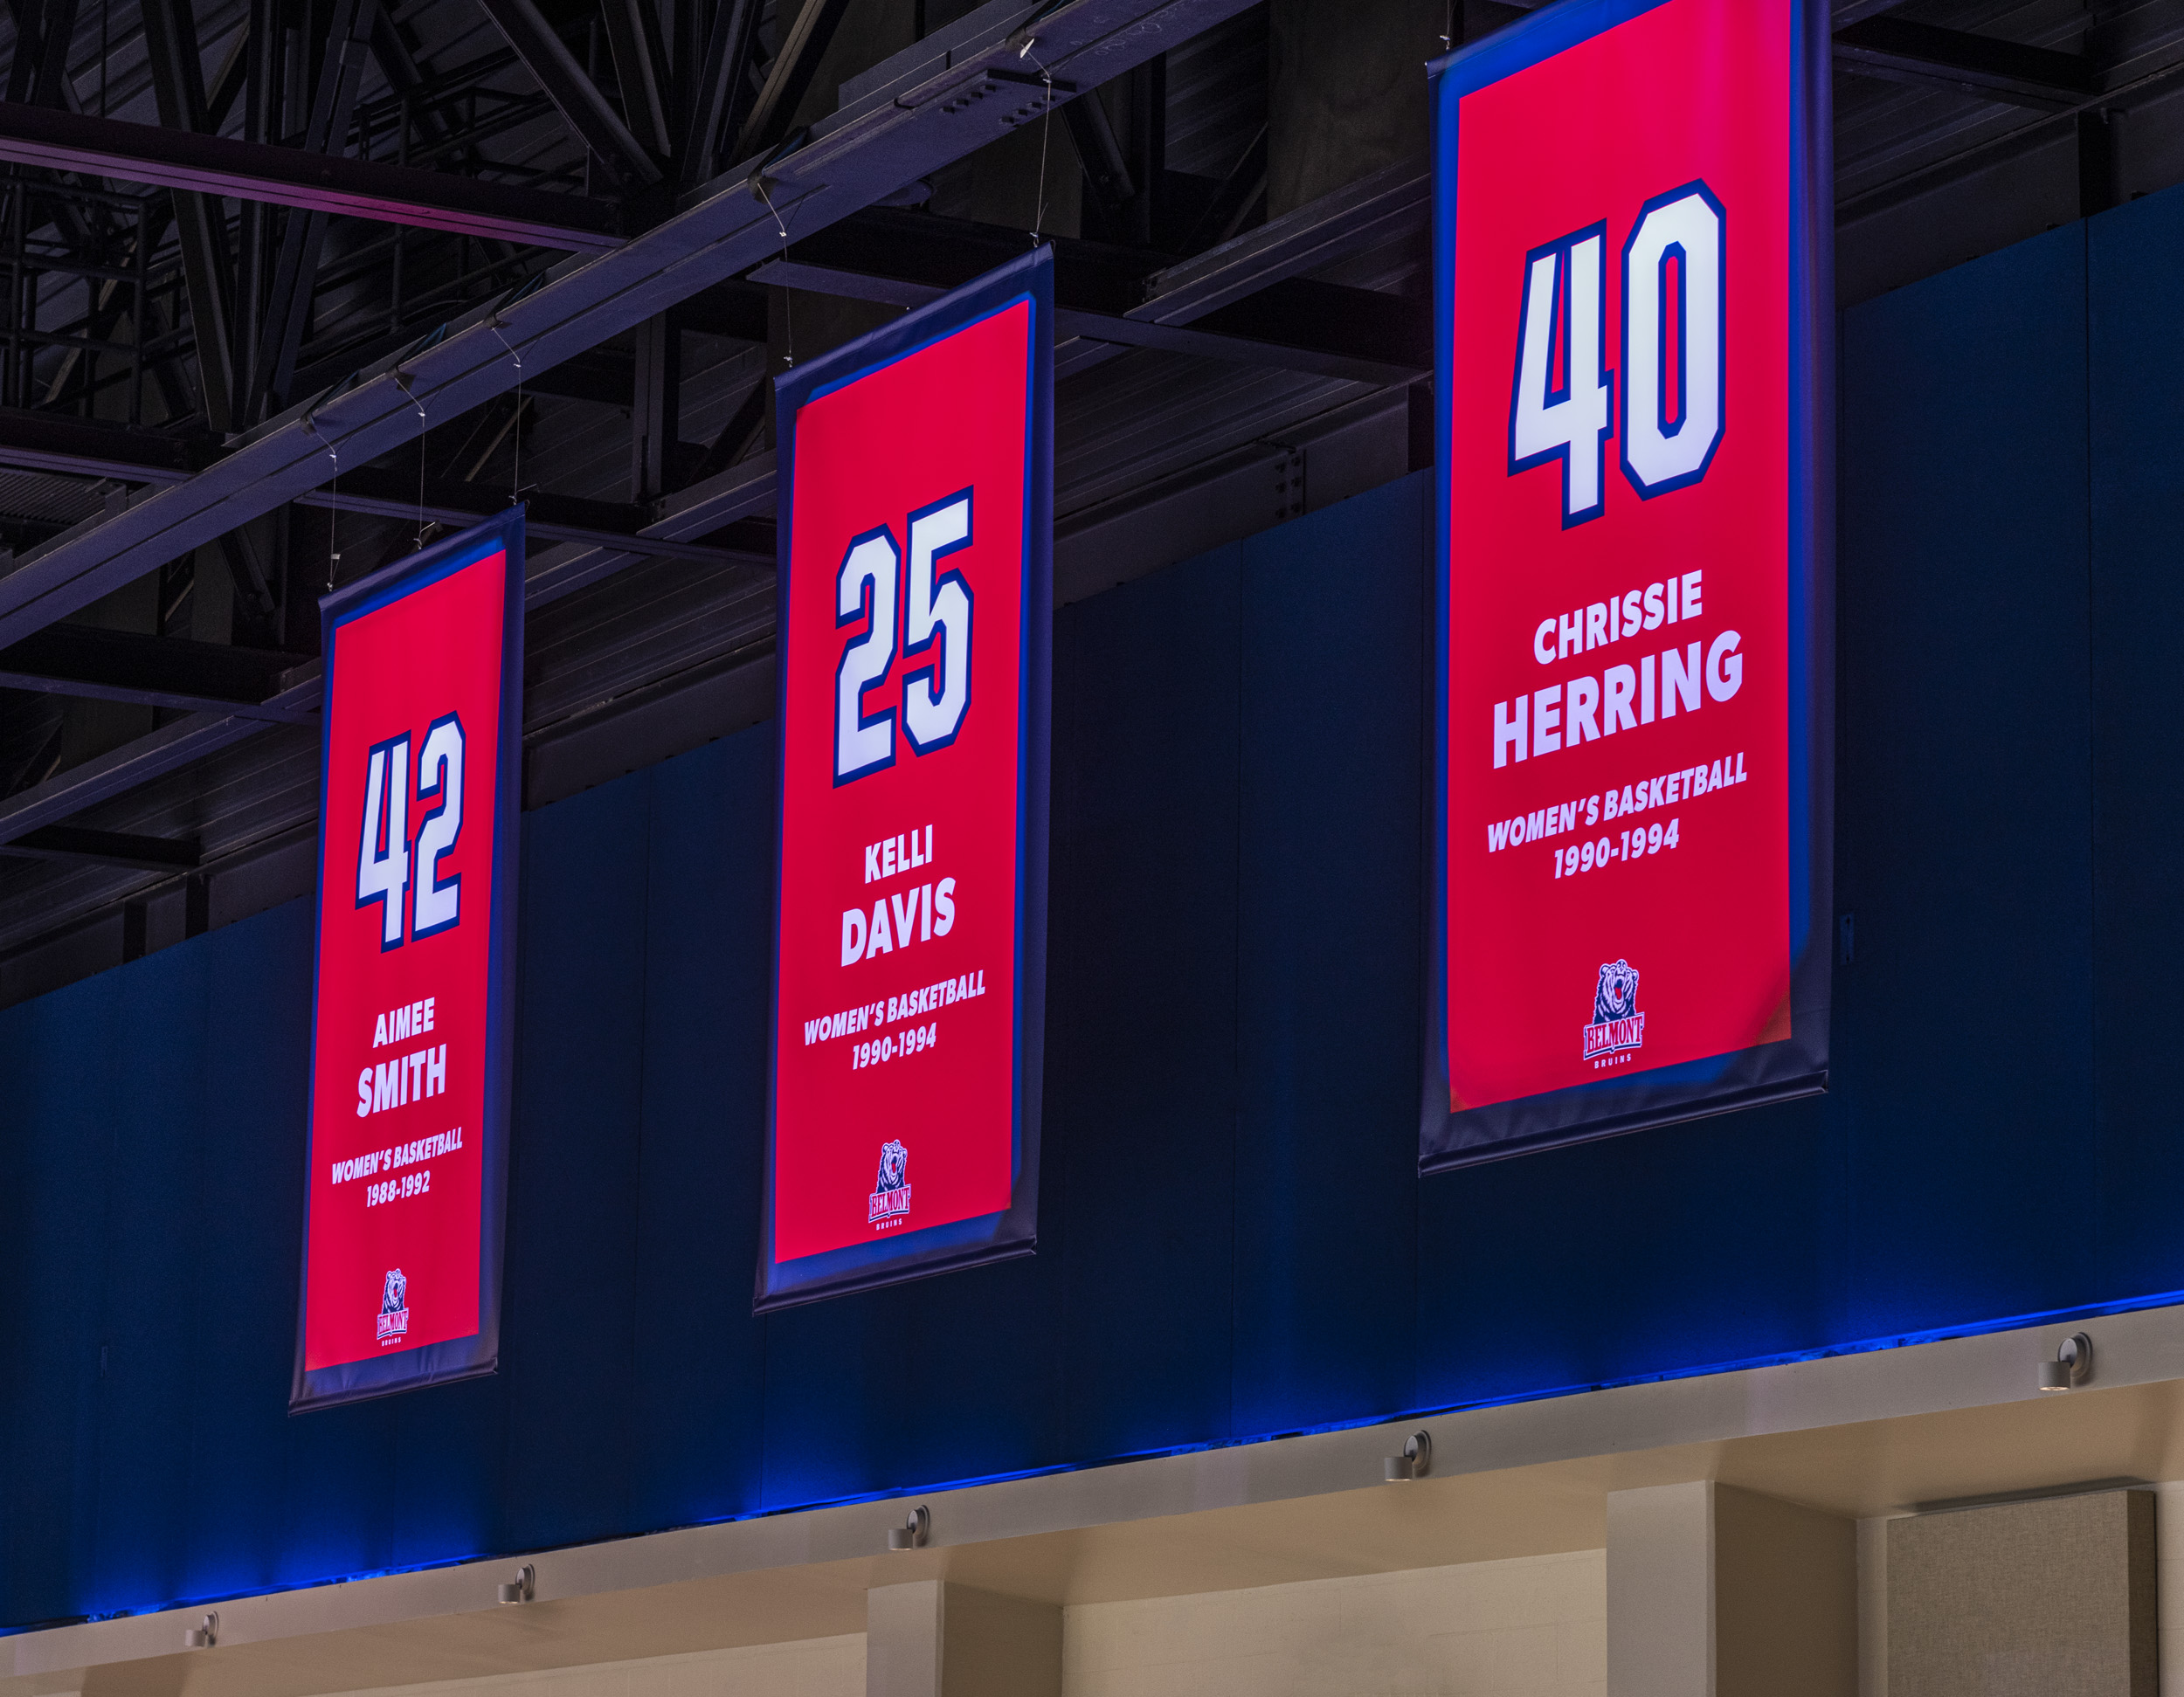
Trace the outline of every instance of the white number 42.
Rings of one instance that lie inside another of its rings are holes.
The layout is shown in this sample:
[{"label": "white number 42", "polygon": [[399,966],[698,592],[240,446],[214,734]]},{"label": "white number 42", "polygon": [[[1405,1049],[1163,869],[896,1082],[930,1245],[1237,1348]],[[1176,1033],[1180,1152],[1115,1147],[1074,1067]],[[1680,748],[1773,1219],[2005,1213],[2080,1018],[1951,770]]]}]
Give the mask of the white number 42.
[{"label": "white number 42", "polygon": [[382,951],[403,945],[405,917],[411,941],[455,927],[460,917],[460,873],[441,876],[441,862],[456,845],[462,826],[465,738],[460,719],[451,713],[433,721],[425,733],[417,765],[415,797],[423,806],[413,845],[409,831],[411,737],[407,732],[370,748],[357,870],[356,903],[357,908],[379,904]]}]

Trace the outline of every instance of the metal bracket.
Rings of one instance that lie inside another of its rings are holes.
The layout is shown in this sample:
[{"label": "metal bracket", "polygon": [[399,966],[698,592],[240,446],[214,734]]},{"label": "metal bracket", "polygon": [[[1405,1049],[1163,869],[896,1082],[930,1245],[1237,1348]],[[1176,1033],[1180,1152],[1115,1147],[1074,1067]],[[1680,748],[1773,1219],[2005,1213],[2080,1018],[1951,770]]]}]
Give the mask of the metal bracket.
[{"label": "metal bracket", "polygon": [[2058,1347],[2055,1359],[2040,1364],[2039,1389],[2043,1391],[2064,1391],[2077,1388],[2089,1381],[2092,1376],[2093,1348],[2089,1335],[2080,1331],[2064,1339]]},{"label": "metal bracket", "polygon": [[1384,1458],[1384,1479],[1389,1482],[1406,1482],[1423,1477],[1430,1472],[1432,1459],[1432,1439],[1427,1429],[1418,1429],[1406,1439],[1401,1454]]}]

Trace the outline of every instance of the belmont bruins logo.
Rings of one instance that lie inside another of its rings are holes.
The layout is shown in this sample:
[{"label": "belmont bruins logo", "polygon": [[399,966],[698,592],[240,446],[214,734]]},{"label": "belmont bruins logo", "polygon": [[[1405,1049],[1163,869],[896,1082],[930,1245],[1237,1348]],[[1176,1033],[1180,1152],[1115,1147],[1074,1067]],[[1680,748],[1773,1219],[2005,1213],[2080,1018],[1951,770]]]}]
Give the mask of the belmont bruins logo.
[{"label": "belmont bruins logo", "polygon": [[910,1207],[911,1187],[907,1180],[907,1148],[900,1142],[892,1140],[882,1145],[875,1190],[870,1197],[868,1223],[876,1223],[896,1215],[907,1214]]},{"label": "belmont bruins logo", "polygon": [[1642,1046],[1645,1016],[1635,1010],[1639,975],[1623,958],[1600,966],[1592,1022],[1584,1030],[1584,1058],[1590,1060],[1620,1051]]},{"label": "belmont bruins logo", "polygon": [[404,1273],[397,1268],[387,1271],[384,1277],[381,1307],[377,1318],[377,1338],[381,1344],[405,1336],[410,1318],[406,1302],[407,1279]]}]

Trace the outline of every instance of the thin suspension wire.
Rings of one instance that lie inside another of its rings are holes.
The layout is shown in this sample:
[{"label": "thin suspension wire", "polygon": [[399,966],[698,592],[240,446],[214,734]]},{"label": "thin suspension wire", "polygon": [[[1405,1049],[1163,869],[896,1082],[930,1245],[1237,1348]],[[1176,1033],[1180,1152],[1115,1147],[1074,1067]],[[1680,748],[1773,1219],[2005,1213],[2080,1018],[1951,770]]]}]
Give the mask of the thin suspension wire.
[{"label": "thin suspension wire", "polygon": [[[789,231],[784,219],[771,200],[763,173],[757,175],[754,185],[759,197],[776,222],[778,232],[783,242],[782,259],[784,265],[789,261]],[[784,366],[793,369],[793,291],[784,285]]]},{"label": "thin suspension wire", "polygon": [[315,412],[308,410],[303,423],[305,430],[324,445],[334,466],[329,511],[329,554],[327,588],[329,592],[335,588],[342,555],[338,545],[338,483],[340,466],[337,445],[320,432],[315,423]]},{"label": "thin suspension wire", "polygon": [[426,438],[429,429],[429,420],[425,410],[404,374],[397,367],[392,374],[397,383],[415,407],[420,420],[418,486],[416,547],[422,550],[425,542],[425,495],[426,460]]},{"label": "thin suspension wire", "polygon": [[488,321],[488,326],[510,355],[518,376],[515,390],[515,409],[511,423],[514,457],[512,476],[511,507],[518,503],[522,488],[521,475],[522,417],[524,404],[522,374],[523,368],[520,352],[509,343],[501,330],[497,314]]},{"label": "thin suspension wire", "polygon": [[[1033,227],[1029,233],[1033,247],[1040,244],[1047,203],[1048,146],[1054,103],[1053,79],[1050,69],[1035,59],[1031,61],[1040,72],[1045,88],[1045,107],[1042,121],[1038,192]],[[1037,38],[1033,36],[1026,41],[1019,54],[1019,59],[1028,58]]]}]

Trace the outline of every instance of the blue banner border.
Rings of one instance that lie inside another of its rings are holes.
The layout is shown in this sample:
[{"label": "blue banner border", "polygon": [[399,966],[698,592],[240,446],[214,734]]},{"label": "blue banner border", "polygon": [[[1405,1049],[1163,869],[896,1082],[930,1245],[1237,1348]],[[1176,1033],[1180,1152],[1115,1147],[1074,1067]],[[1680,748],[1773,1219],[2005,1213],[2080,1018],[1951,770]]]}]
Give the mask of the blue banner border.
[{"label": "blue banner border", "polygon": [[[332,1367],[307,1371],[304,1353],[309,1240],[312,1105],[307,1101],[303,1254],[300,1258],[294,1356],[289,1411],[297,1414],[491,1374],[498,1370],[514,1049],[516,888],[521,831],[525,508],[519,506],[388,565],[321,598],[325,709],[321,712],[319,877],[326,876],[325,809],[339,629],[501,550],[506,553],[500,726],[493,838],[484,1124],[480,1128],[480,1326],[477,1334]],[[319,940],[314,920],[311,1079],[315,1082]]]},{"label": "blue banner border", "polygon": [[1436,372],[1435,433],[1434,774],[1419,1169],[1425,1175],[1816,1093],[1828,1087],[1833,951],[1834,724],[1834,355],[1831,51],[1828,10],[1821,0],[1784,0],[1792,14],[1790,505],[1790,862],[1793,1037],[1704,1059],[1452,1113],[1447,1066],[1447,773],[1453,268],[1457,104],[1464,96],[1653,10],[1669,0],[1560,0],[1476,45],[1459,49],[1430,64]]},{"label": "blue banner border", "polygon": [[773,1216],[780,939],[780,845],[786,755],[777,755],[773,990],[769,1024],[765,1176],[753,1313],[765,1312],[1032,1252],[1035,1247],[1043,1056],[1052,663],[1053,249],[1042,245],[969,284],[776,378],[778,575],[777,599],[778,735],[785,739],[796,420],[803,404],[912,355],[1022,300],[1031,302],[1033,320],[1026,393],[1027,423],[1021,606],[1013,1157],[1011,1204],[1003,1212],[901,1233],[819,1255],[782,1262],[774,1257]]}]

